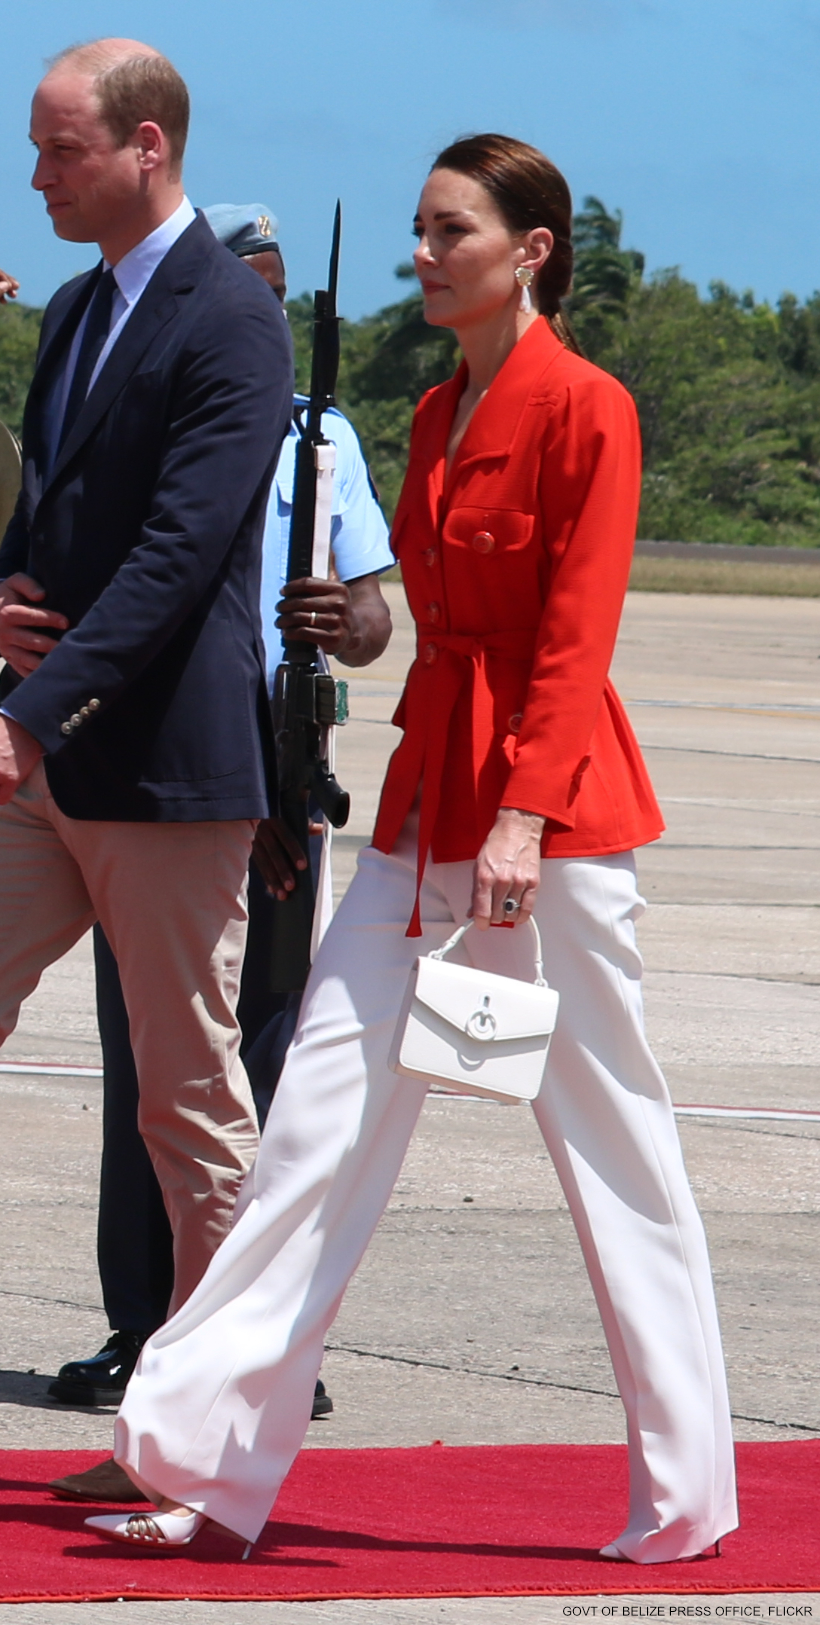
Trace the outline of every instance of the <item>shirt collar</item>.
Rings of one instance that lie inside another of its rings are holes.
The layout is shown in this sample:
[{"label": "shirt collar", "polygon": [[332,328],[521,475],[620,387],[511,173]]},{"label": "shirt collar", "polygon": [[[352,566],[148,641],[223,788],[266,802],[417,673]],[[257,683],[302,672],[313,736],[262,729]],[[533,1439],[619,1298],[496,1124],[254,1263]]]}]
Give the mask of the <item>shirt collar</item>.
[{"label": "shirt collar", "polygon": [[123,297],[129,307],[139,299],[157,268],[176,241],[196,218],[196,212],[188,198],[184,197],[181,203],[171,216],[127,253],[114,268],[114,278]]}]

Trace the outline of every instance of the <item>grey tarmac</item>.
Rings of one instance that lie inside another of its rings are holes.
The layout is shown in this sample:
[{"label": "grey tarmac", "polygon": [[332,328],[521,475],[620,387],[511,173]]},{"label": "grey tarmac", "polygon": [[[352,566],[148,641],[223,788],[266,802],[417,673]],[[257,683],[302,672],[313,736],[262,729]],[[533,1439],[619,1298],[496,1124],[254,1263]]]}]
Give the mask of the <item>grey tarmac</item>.
[{"label": "grey tarmac", "polygon": [[[632,593],[627,601],[613,672],[650,765],[668,824],[665,838],[639,855],[640,882],[650,907],[640,926],[648,1030],[679,1107],[682,1141],[712,1248],[738,1439],[798,1439],[820,1435],[818,1364],[820,1184],[820,600]],[[387,1213],[329,1335],[324,1375],[337,1410],[309,1430],[308,1448],[543,1441],[621,1441],[625,1435],[609,1362],[563,1197],[529,1112],[431,1095]],[[59,1363],[94,1350],[106,1337],[93,1251],[101,1094],[99,1078],[0,1072],[8,1176],[2,1202],[0,1432],[5,1448],[108,1447],[112,1413],[64,1410],[45,1396]],[[28,1622],[226,1622],[333,1621],[335,1625],[539,1625],[575,1618],[819,1619],[820,1596],[676,1597],[659,1592],[649,1597],[448,1599],[314,1604],[153,1603],[0,1605],[0,1621]],[[352,721],[339,738],[338,777],[354,792],[351,824],[335,841],[336,890],[345,889],[372,823],[385,762],[398,737],[390,722],[413,646],[400,586],[389,584],[396,631],[385,657],[366,671],[350,674]],[[44,976],[0,1062],[99,1067],[89,939]]]}]

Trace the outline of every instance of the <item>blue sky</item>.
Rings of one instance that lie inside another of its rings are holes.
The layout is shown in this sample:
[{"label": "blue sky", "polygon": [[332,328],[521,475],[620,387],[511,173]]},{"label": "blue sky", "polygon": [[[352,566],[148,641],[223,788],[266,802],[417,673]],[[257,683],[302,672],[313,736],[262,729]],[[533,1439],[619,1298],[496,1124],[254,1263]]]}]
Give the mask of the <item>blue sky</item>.
[{"label": "blue sky", "polygon": [[786,288],[803,298],[820,285],[820,0],[337,0],[37,0],[4,15],[0,72],[0,264],[20,278],[25,301],[42,303],[58,283],[93,261],[93,250],[59,243],[29,182],[28,107],[44,56],[75,40],[116,33],[144,38],[169,54],[192,89],[193,119],[185,181],[195,203],[264,200],[278,215],[292,292],[323,282],[335,196],[342,196],[346,219],[339,305],[354,318],[406,292],[391,273],[411,252],[410,224],[421,180],[438,147],[465,130],[498,129],[535,142],[565,171],[577,203],[589,192],[625,213],[624,244],[645,251],[649,270],[676,264],[703,288],[715,277],[773,300]]}]

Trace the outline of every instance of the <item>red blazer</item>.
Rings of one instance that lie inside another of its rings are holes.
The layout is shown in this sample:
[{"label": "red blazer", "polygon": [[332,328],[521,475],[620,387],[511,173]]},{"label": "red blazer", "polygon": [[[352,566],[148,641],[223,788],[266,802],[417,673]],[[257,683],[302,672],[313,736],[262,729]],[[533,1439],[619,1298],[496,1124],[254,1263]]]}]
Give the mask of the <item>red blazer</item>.
[{"label": "red blazer", "polygon": [[[388,766],[374,837],[375,847],[390,852],[422,783],[419,844],[419,876],[429,850],[439,863],[475,858],[502,805],[545,816],[544,857],[581,857],[627,850],[658,837],[664,825],[634,734],[608,675],[629,575],[640,492],[640,439],[634,403],[618,381],[564,348],[545,320],[538,320],[516,345],[475,411],[445,479],[445,449],[457,403],[465,385],[465,367],[422,399],[414,419],[408,468],[394,523],[393,543],[417,629],[417,654],[394,720],[405,732]],[[418,909],[409,934],[419,934]]]}]

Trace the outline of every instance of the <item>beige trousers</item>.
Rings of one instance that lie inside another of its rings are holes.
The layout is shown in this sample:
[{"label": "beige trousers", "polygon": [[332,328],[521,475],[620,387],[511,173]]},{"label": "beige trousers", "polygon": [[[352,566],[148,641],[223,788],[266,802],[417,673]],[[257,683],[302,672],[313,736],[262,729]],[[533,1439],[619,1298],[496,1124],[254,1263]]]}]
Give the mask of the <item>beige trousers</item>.
[{"label": "beige trousers", "polygon": [[229,1227],[237,1190],[256,1153],[258,1134],[251,1092],[239,1055],[240,1032],[235,1015],[247,927],[246,898],[247,870],[254,825],[250,820],[179,823],[127,823],[73,820],[60,813],[49,791],[42,763],[0,812],[0,1045],[16,1027],[22,1001],[34,990],[44,969],[64,954],[99,919],[118,961],[140,1087],[140,1126],[157,1172],[174,1235],[175,1287],[172,1311],[187,1299]]}]

